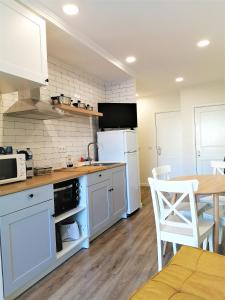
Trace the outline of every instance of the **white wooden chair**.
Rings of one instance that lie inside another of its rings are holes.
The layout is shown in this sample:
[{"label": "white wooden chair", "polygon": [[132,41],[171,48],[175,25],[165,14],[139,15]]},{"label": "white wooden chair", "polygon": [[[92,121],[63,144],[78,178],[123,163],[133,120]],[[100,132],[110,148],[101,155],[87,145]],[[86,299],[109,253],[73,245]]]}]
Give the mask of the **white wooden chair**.
[{"label": "white wooden chair", "polygon": [[170,175],[172,170],[170,165],[164,165],[162,166],[156,167],[152,169],[152,172],[153,178],[164,180],[168,180],[170,179]]},{"label": "white wooden chair", "polygon": [[[223,161],[211,161],[210,164],[213,169],[213,175],[223,175],[224,177],[225,162]],[[225,205],[225,196],[223,195],[222,195],[219,197],[219,201],[220,205]]]},{"label": "white wooden chair", "polygon": [[[210,164],[211,168],[212,166],[212,171],[213,175],[225,175],[224,172],[225,166],[225,162],[223,161],[211,161]],[[207,203],[212,209],[213,205],[213,201],[212,196],[201,196],[200,198],[200,202],[203,203]],[[219,198],[219,204],[221,205],[225,205],[225,196],[223,195],[222,194]]]},{"label": "white wooden chair", "polygon": [[[220,205],[219,211],[220,217],[219,234],[219,244],[222,244],[223,240],[223,229],[225,226],[225,205]],[[214,215],[213,208],[210,208],[210,209],[203,213],[203,217],[205,220],[209,220],[210,221],[214,219]]]},{"label": "white wooden chair", "polygon": [[[209,220],[209,222],[198,219],[194,191],[196,191],[198,187],[198,180],[178,181],[171,181],[159,180],[152,178],[148,179],[150,185],[154,211],[156,228],[157,240],[158,262],[158,270],[162,270],[162,242],[170,242],[175,244],[179,244],[198,247],[203,243],[203,248],[206,249],[209,241],[209,250],[213,252],[213,228],[214,222]],[[189,201],[191,213],[191,218],[185,217],[178,209],[178,207],[185,199]],[[173,205],[166,196],[170,193],[181,194]],[[169,207],[169,210],[166,208]]]},{"label": "white wooden chair", "polygon": [[[164,165],[162,166],[156,167],[152,169],[152,173],[153,177],[154,178],[162,180],[168,180],[170,179],[171,167],[170,165]],[[183,213],[181,214],[187,215],[185,216],[190,216],[190,207],[189,203],[184,201],[185,202],[180,203],[177,208]],[[204,202],[198,202],[197,205],[197,212],[199,216],[203,214],[203,212],[207,210],[208,206],[208,204]],[[171,200],[172,202],[172,199]]]}]

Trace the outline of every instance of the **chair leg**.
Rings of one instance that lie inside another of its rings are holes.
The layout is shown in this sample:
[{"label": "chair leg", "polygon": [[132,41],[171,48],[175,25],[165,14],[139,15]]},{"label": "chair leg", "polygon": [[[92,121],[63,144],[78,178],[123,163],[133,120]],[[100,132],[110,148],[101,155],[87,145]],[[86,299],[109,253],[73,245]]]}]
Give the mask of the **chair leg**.
[{"label": "chair leg", "polygon": [[177,251],[176,243],[172,243],[173,247],[173,253],[174,255],[178,252]]},{"label": "chair leg", "polygon": [[162,245],[161,240],[157,240],[157,247],[158,261],[158,271],[161,271],[162,269]]},{"label": "chair leg", "polygon": [[209,237],[209,251],[212,252],[213,252],[213,230],[211,230]]},{"label": "chair leg", "polygon": [[208,238],[208,236],[203,242],[203,250],[207,250]]},{"label": "chair leg", "polygon": [[223,226],[220,225],[219,228],[219,244],[221,245],[222,244],[223,234]]}]

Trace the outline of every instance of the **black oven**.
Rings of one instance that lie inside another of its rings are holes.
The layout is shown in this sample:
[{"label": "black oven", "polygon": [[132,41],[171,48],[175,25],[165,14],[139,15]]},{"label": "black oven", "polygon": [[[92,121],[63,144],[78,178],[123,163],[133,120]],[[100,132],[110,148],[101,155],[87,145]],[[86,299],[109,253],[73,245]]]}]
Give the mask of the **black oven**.
[{"label": "black oven", "polygon": [[79,180],[77,179],[72,179],[74,180],[69,180],[67,181],[54,184],[54,198],[55,212],[55,216],[59,215],[65,212],[77,207],[79,204]]}]

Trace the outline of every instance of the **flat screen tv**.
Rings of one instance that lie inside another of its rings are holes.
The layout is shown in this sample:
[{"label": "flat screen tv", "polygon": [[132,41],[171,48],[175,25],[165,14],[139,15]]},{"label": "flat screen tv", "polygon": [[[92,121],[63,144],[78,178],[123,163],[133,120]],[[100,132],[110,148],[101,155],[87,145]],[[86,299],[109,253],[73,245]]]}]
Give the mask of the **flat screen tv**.
[{"label": "flat screen tv", "polygon": [[98,111],[102,113],[103,113],[103,117],[99,117],[99,127],[100,129],[109,128],[133,128],[137,127],[137,108],[136,103],[98,103]]}]

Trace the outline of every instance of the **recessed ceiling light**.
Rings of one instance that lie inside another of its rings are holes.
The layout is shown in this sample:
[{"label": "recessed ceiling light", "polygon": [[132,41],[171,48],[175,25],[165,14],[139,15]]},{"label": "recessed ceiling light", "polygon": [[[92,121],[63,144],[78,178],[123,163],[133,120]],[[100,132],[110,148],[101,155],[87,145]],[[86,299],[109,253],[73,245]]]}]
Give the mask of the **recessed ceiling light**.
[{"label": "recessed ceiling light", "polygon": [[199,47],[207,47],[210,43],[210,41],[208,40],[202,40],[198,42],[197,45]]},{"label": "recessed ceiling light", "polygon": [[138,95],[140,94],[136,93],[136,97],[140,96]]},{"label": "recessed ceiling light", "polygon": [[136,57],[134,56],[129,56],[126,58],[126,62],[129,63],[134,63],[136,61]]},{"label": "recessed ceiling light", "polygon": [[184,78],[182,77],[178,77],[174,80],[177,82],[181,82],[184,81]]},{"label": "recessed ceiling light", "polygon": [[78,14],[79,10],[79,9],[76,5],[72,4],[67,4],[63,6],[63,10],[65,14],[72,15],[70,16]]}]

